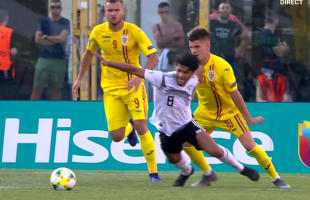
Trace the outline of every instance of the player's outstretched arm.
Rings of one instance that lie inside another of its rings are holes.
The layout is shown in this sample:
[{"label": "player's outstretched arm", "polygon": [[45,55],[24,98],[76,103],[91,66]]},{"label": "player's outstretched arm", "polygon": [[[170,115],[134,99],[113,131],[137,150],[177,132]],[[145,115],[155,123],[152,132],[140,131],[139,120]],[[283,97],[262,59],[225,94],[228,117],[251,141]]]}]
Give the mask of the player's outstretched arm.
[{"label": "player's outstretched arm", "polygon": [[104,66],[107,66],[115,68],[128,73],[133,74],[139,77],[144,79],[144,77],[145,69],[141,68],[139,68],[135,66],[129,64],[117,62],[113,62],[105,60],[102,56],[96,53],[92,53],[97,57],[98,57]]},{"label": "player's outstretched arm", "polygon": [[245,119],[249,124],[255,124],[260,123],[265,120],[264,119],[264,118],[260,116],[261,117],[252,118],[249,112],[242,96],[238,90],[236,90],[230,93],[231,97],[234,102],[236,106],[239,110]]},{"label": "player's outstretched arm", "polygon": [[158,64],[159,60],[157,53],[153,53],[149,55],[148,58],[147,62],[145,66],[145,69],[153,70],[156,66]]}]

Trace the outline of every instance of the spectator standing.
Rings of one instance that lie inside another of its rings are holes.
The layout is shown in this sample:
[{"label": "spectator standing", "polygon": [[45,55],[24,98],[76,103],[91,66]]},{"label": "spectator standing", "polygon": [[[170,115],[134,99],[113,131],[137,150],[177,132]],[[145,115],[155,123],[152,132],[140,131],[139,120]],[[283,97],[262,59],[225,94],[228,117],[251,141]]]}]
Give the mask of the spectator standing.
[{"label": "spectator standing", "polygon": [[287,77],[285,75],[286,73],[283,64],[283,56],[288,53],[290,49],[286,42],[281,40],[278,36],[275,31],[278,24],[278,18],[276,14],[272,11],[268,11],[266,15],[265,26],[261,33],[260,38],[261,55],[263,60],[262,74],[258,76],[257,88],[256,90],[257,94],[256,97],[258,102],[291,102],[292,100]]},{"label": "spectator standing", "polygon": [[60,0],[51,0],[50,7],[51,17],[41,20],[41,21],[35,36],[35,42],[41,46],[41,51],[40,56],[35,66],[34,85],[31,97],[31,100],[40,100],[44,88],[48,88],[51,87],[52,91],[51,100],[61,100],[61,91],[65,77],[67,69],[67,65],[65,48],[68,38],[70,31],[70,24],[69,20],[61,16],[62,5]]},{"label": "spectator standing", "polygon": [[12,36],[13,30],[7,27],[8,23],[9,17],[7,12],[3,10],[0,10],[0,100],[13,100],[14,98],[15,86],[14,77],[15,79],[15,73],[12,64],[12,56],[14,56],[17,54],[17,50],[15,47],[14,43],[12,41]]},{"label": "spectator standing", "polygon": [[183,27],[180,23],[171,19],[170,14],[171,14],[170,5],[166,2],[161,2],[158,6],[158,13],[161,19],[160,23],[154,25],[152,29],[157,45],[160,55],[160,60],[157,69],[163,71],[174,71],[175,62],[177,55],[177,50],[183,47],[185,38]]},{"label": "spectator standing", "polygon": [[[209,20],[218,19],[220,17],[220,13],[218,9],[218,6],[214,5],[216,6],[212,6],[211,10],[212,14],[210,14],[209,19]],[[229,19],[229,20],[237,23],[245,29],[246,29],[246,28],[240,21],[236,16],[231,13],[231,15],[230,13],[228,17]]]},{"label": "spectator standing", "polygon": [[[220,15],[218,18],[210,20],[211,45],[211,51],[212,53],[225,59],[232,67],[236,77],[238,68],[237,69],[236,63],[235,56],[244,52],[248,43],[249,39],[248,35],[248,31],[245,29],[238,23],[229,19],[229,15],[231,14],[231,7],[229,3],[225,2],[219,5],[219,9]],[[241,39],[240,45],[236,48],[235,40],[238,38]]]}]

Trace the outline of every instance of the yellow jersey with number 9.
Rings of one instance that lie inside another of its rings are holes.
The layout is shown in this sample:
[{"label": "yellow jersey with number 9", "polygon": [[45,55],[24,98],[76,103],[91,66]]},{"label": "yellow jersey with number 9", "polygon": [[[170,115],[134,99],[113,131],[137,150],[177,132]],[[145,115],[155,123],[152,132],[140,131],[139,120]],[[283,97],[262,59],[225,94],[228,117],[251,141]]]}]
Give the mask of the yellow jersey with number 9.
[{"label": "yellow jersey with number 9", "polygon": [[[109,61],[121,62],[133,65],[141,68],[139,61],[140,52],[141,50],[146,57],[153,53],[156,53],[156,50],[153,46],[149,39],[143,31],[137,26],[128,22],[124,22],[123,28],[119,31],[115,32],[109,29],[109,23],[107,22],[102,24],[95,27],[91,33],[88,43],[87,48],[88,51],[95,52],[99,48],[101,49],[101,53],[104,58]],[[135,76],[114,68],[106,66],[102,66],[101,85],[104,91],[107,91],[115,89],[126,88],[127,81],[128,82]]]}]

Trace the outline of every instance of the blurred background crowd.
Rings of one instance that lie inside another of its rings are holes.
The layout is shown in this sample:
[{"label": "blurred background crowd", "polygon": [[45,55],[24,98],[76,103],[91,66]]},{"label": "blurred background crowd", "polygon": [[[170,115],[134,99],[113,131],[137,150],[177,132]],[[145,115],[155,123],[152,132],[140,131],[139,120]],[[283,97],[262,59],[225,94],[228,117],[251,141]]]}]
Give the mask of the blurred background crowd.
[{"label": "blurred background crowd", "polygon": [[[198,26],[202,10],[206,10],[209,17],[207,28],[211,35],[211,53],[223,57],[232,66],[242,95],[247,102],[310,102],[310,67],[309,63],[310,45],[310,12],[309,14],[310,0],[303,0],[301,5],[280,5],[280,0],[232,0],[228,1],[216,0],[205,0],[206,8],[202,9],[201,0],[123,0],[126,11],[125,20],[135,24],[142,28],[158,51],[160,61],[155,69],[165,71],[173,71],[176,56],[182,51],[189,51],[187,38],[189,31]],[[0,100],[72,100],[71,91],[73,80],[73,52],[72,47],[75,43],[78,51],[85,46],[79,37],[74,34],[73,23],[80,27],[80,9],[73,10],[72,0],[8,0],[1,0],[0,7]],[[96,25],[106,22],[104,5],[106,0],[97,0],[96,15]],[[91,77],[97,80],[96,100],[102,100],[103,93],[100,87],[100,64],[97,62],[97,77]],[[152,88],[148,86],[148,93],[149,101],[152,101]],[[142,55],[140,59],[142,67],[146,62],[146,58]],[[79,66],[80,53],[77,53],[77,66]],[[76,12],[76,22],[73,22],[73,12]]]}]

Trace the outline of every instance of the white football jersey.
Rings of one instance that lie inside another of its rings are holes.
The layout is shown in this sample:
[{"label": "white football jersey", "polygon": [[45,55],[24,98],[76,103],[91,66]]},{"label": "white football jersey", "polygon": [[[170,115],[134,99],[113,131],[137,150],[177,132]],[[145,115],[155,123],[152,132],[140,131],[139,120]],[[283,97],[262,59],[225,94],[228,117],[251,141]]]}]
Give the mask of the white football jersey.
[{"label": "white football jersey", "polygon": [[145,79],[149,81],[154,87],[154,109],[152,117],[150,118],[150,122],[161,132],[165,133],[167,136],[171,136],[175,132],[181,129],[192,120],[191,104],[192,96],[198,84],[198,80],[196,76],[192,76],[184,87],[179,86],[176,81],[176,76],[175,72],[171,72],[165,73],[158,71],[145,70]]}]

